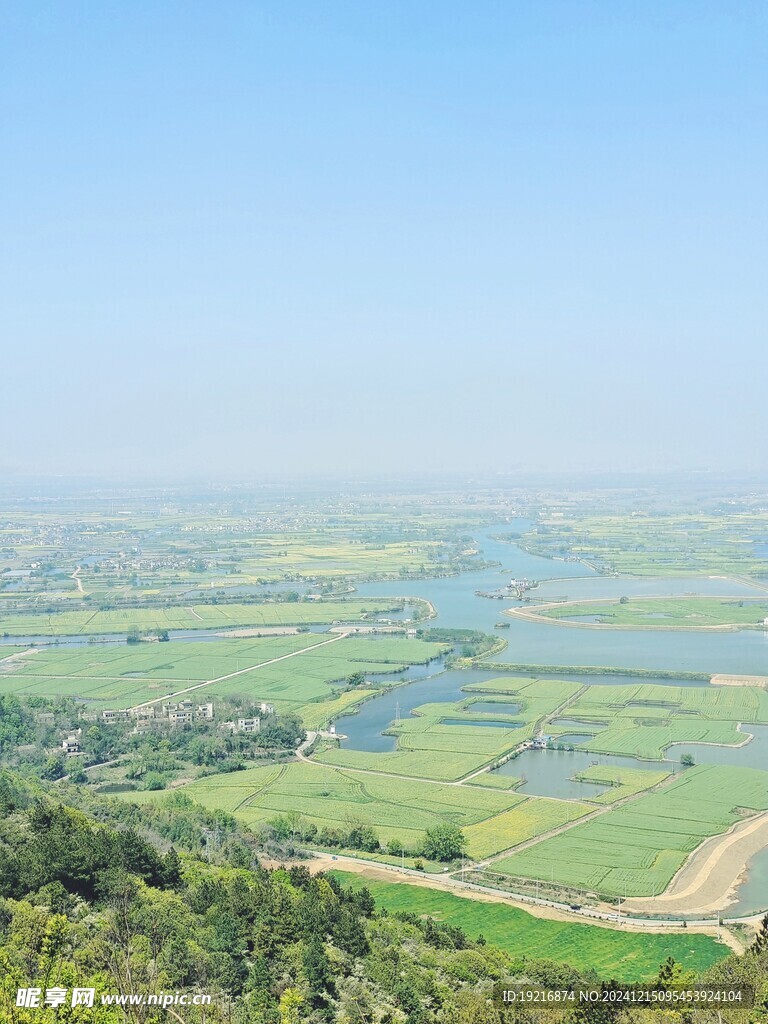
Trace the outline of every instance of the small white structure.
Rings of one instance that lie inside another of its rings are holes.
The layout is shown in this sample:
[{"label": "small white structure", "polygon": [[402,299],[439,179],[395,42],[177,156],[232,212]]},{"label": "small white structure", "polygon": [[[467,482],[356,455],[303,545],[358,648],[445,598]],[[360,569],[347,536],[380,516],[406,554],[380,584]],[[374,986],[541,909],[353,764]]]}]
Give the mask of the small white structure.
[{"label": "small white structure", "polygon": [[81,730],[76,731],[78,732],[68,734],[62,741],[62,748],[65,754],[72,754],[81,752],[80,740]]},{"label": "small white structure", "polygon": [[169,723],[173,725],[189,724],[195,720],[195,714],[193,710],[183,709],[175,710],[169,711],[168,716]]},{"label": "small white structure", "polygon": [[256,733],[260,731],[260,718],[256,717],[254,718],[241,718],[237,719],[236,726],[234,731],[240,733]]},{"label": "small white structure", "polygon": [[125,710],[104,710],[102,713],[102,719],[105,724],[112,724],[121,721],[125,721],[130,718],[129,711]]},{"label": "small white structure", "polygon": [[261,713],[265,715],[270,715],[274,714],[275,710],[274,704],[265,702],[261,702],[259,706]]}]

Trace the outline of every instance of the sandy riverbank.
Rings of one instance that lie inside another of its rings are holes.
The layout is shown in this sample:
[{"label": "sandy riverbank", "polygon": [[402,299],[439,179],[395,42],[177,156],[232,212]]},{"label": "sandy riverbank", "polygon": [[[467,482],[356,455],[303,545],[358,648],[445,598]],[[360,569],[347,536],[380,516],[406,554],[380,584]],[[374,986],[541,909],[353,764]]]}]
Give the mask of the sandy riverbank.
[{"label": "sandy riverbank", "polygon": [[748,861],[768,845],[768,811],[737,823],[725,834],[709,838],[695,850],[672,880],[664,893],[653,897],[628,899],[623,906],[630,913],[714,914],[725,911],[735,900],[735,892],[745,872]]}]

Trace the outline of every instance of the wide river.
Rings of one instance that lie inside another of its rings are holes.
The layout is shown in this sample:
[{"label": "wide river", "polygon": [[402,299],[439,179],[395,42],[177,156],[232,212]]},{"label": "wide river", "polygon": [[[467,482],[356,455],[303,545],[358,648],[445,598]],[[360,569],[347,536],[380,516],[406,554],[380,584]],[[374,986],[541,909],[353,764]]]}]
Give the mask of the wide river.
[{"label": "wide river", "polygon": [[[719,577],[663,578],[628,578],[602,577],[581,563],[556,561],[529,554],[513,543],[501,542],[493,538],[512,532],[520,532],[532,525],[525,520],[485,529],[475,537],[484,559],[501,563],[499,568],[432,580],[383,582],[363,584],[357,589],[362,596],[399,596],[406,594],[430,600],[438,612],[431,625],[473,628],[505,636],[509,644],[505,652],[493,659],[498,662],[550,665],[584,665],[745,674],[768,674],[768,632],[748,630],[737,632],[659,631],[619,629],[579,629],[503,617],[503,609],[520,603],[477,597],[474,591],[493,592],[508,585],[510,578],[538,580],[542,585],[529,593],[533,601],[649,595],[759,596],[766,591]],[[494,627],[498,621],[508,621],[511,628],[498,632]]]}]

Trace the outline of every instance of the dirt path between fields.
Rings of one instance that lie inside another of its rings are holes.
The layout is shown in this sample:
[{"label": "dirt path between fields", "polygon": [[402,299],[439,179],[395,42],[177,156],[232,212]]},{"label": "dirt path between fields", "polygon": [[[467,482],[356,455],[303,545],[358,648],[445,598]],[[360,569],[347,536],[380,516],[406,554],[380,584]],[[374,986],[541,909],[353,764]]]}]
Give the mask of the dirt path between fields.
[{"label": "dirt path between fields", "polygon": [[78,565],[75,571],[71,574],[71,578],[75,580],[79,593],[83,594],[85,593],[82,582],[79,575],[82,570],[82,567]]},{"label": "dirt path between fields", "polygon": [[626,911],[645,913],[714,913],[725,910],[729,904],[734,902],[734,893],[744,874],[748,860],[768,845],[768,811],[737,823],[725,834],[710,838],[700,845],[689,858],[662,895],[646,898],[629,898],[624,904]]},{"label": "dirt path between fields", "polygon": [[[28,648],[5,657],[0,657],[0,672],[5,671],[9,671],[13,669],[13,664],[16,660],[20,660],[33,654],[39,653],[39,648]],[[0,646],[0,652],[3,650]]]}]

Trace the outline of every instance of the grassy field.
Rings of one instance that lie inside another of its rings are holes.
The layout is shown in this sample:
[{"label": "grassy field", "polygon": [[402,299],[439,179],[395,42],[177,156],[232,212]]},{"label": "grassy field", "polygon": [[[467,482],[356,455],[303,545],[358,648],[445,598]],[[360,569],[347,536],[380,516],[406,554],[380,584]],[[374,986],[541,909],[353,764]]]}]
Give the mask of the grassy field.
[{"label": "grassy field", "polygon": [[207,777],[186,787],[184,792],[205,806],[230,811],[250,825],[267,822],[280,814],[295,812],[320,827],[335,827],[357,819],[373,826],[383,844],[396,837],[409,849],[418,849],[427,828],[443,820],[465,828],[470,858],[479,859],[496,854],[592,811],[593,807],[573,802],[522,796],[513,792],[424,783],[408,779],[373,775],[321,765],[294,762],[278,767],[259,767],[240,772]]},{"label": "grassy field", "polygon": [[545,618],[564,620],[587,617],[599,624],[619,627],[666,628],[761,627],[768,614],[768,600],[743,598],[725,600],[710,597],[672,598],[632,598],[623,604],[620,600],[608,601],[568,602],[540,609],[534,606],[529,609]]},{"label": "grassy field", "polygon": [[641,724],[627,719],[614,723],[590,740],[580,745],[580,748],[601,753],[623,754],[649,760],[661,758],[667,747],[674,743],[703,743],[733,745],[744,742],[745,736],[737,730],[735,723],[675,719],[667,725]]},{"label": "grassy field", "polygon": [[[335,712],[340,695],[333,692],[329,684],[346,679],[352,672],[394,673],[412,663],[423,662],[440,654],[446,646],[401,638],[342,638],[327,644],[328,637],[316,633],[241,640],[235,638],[203,642],[172,641],[165,643],[47,648],[16,661],[0,677],[0,693],[12,692],[33,696],[72,696],[92,702],[96,708],[126,706],[154,699],[198,683],[239,673],[196,692],[210,697],[238,694],[274,702],[279,710],[296,710],[322,702],[335,701],[328,709],[329,716]],[[322,724],[324,713],[312,706],[315,724]],[[354,691],[358,700],[364,699],[369,691],[360,689]],[[264,663],[298,652],[302,653],[273,664]],[[340,700],[346,706],[353,701],[344,694]]]},{"label": "grassy field", "polygon": [[398,775],[445,781],[451,781],[462,777],[478,767],[479,755],[470,753],[442,752],[438,758],[433,750],[407,751],[400,751],[381,753],[370,753],[362,751],[343,749],[321,751],[314,759],[321,763],[355,769],[361,769],[391,773]]},{"label": "grassy field", "polygon": [[105,611],[58,611],[53,614],[21,614],[0,616],[0,632],[13,636],[35,635],[44,636],[120,634],[135,628],[140,631],[224,629],[242,627],[313,625],[374,620],[402,606],[391,599],[348,599],[341,601],[267,602],[260,604],[195,604],[187,607],[139,608]]},{"label": "grassy field", "polygon": [[738,723],[768,723],[768,690],[758,686],[703,686],[675,687],[652,684],[589,686],[567,709],[567,717],[583,723],[595,736],[579,745],[584,749],[605,753],[623,754],[649,759],[659,758],[670,744],[678,742],[700,742],[735,745],[744,742],[744,734],[737,729]]},{"label": "grassy field", "polygon": [[465,831],[469,842],[468,853],[475,859],[482,859],[541,835],[559,826],[592,812],[594,808],[586,804],[570,801],[530,797],[511,809],[477,824],[470,825]]},{"label": "grassy field", "polygon": [[688,686],[682,687],[643,683],[644,684],[600,685],[591,686],[568,707],[567,717],[577,716],[602,721],[617,718],[660,717],[665,718],[679,714],[686,717],[693,715],[709,720],[739,722],[768,722],[768,690],[759,686]]},{"label": "grassy field", "polygon": [[[563,703],[574,698],[582,688],[581,684],[568,681],[545,679],[534,679],[512,676],[506,676],[467,684],[464,689],[478,700],[493,699],[498,695],[499,703],[503,703],[505,698],[513,702],[518,696],[524,701],[526,710],[530,711],[531,717],[536,718],[550,713]],[[493,695],[490,699],[480,695]]]},{"label": "grassy field", "polygon": [[398,882],[371,880],[348,872],[334,871],[333,875],[346,885],[370,890],[378,905],[393,913],[404,912],[433,918],[461,928],[473,939],[482,934],[488,942],[506,951],[514,957],[551,960],[570,964],[580,970],[594,969],[600,974],[626,981],[647,981],[655,976],[661,963],[670,956],[690,970],[700,971],[728,955],[729,949],[710,937],[682,932],[678,934],[638,934],[608,929],[586,924],[554,921],[537,918],[509,904],[479,901],[434,889]]},{"label": "grassy field", "polygon": [[512,875],[541,879],[610,896],[647,896],[661,892],[689,855],[705,838],[724,832],[741,817],[738,808],[754,811],[768,809],[768,773],[755,769],[727,766],[701,766],[687,770],[658,791],[641,796],[628,804],[494,863],[494,870]]},{"label": "grassy field", "polygon": [[524,536],[523,545],[530,551],[552,557],[579,557],[603,570],[635,575],[686,575],[699,573],[714,574],[768,575],[768,558],[761,552],[768,533],[768,514],[762,511],[716,515],[703,513],[696,514],[570,515],[556,519],[543,519],[534,530]]},{"label": "grassy field", "polygon": [[[233,812],[248,825],[265,822],[283,813],[296,812],[319,827],[334,827],[356,820],[372,825],[384,843],[395,837],[409,848],[419,847],[427,828],[443,820],[464,827],[498,815],[523,802],[524,798],[514,793],[429,784],[347,771],[319,765],[293,762],[280,768],[264,767],[202,779],[185,788],[184,792],[205,806]],[[502,835],[496,849],[503,850],[510,845]]]}]

